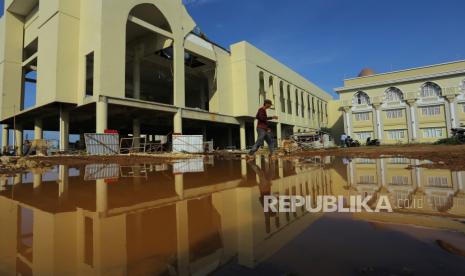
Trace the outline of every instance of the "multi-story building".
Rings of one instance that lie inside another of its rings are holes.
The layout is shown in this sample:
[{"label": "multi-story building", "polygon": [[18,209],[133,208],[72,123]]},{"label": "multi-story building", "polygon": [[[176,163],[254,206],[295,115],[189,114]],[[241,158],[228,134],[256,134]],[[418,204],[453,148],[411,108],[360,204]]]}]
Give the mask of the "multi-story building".
[{"label": "multi-story building", "polygon": [[0,88],[2,96],[0,100],[3,146],[7,144],[9,129],[14,130],[16,145],[22,145],[23,130],[34,130],[34,139],[40,139],[44,130],[60,132],[60,148],[66,150],[70,133],[101,132],[107,129],[115,129],[124,134],[167,134],[171,132],[187,134],[204,134],[208,140],[214,139],[217,146],[223,147],[236,145],[243,149],[253,142],[254,134],[253,124],[256,111],[266,97],[274,100],[275,106],[269,115],[279,115],[279,120],[274,121],[274,132],[277,139],[289,133],[327,126],[328,118],[328,102],[332,97],[317,86],[248,43],[239,42],[226,49],[214,43],[199,31],[180,0],[127,0],[123,1],[103,0],[5,0],[4,16],[0,20]]},{"label": "multi-story building", "polygon": [[378,139],[387,144],[414,142],[432,142],[451,136],[451,129],[465,124],[465,60],[452,62],[378,74],[369,69],[363,70],[358,77],[344,80],[344,87],[334,89],[340,94],[340,103],[343,115],[345,131],[350,136],[363,142],[369,137]]}]

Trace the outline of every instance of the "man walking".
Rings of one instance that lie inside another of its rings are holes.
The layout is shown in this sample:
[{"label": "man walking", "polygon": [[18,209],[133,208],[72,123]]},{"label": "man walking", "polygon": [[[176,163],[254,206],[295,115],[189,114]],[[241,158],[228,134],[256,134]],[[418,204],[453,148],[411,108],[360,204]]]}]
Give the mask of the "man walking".
[{"label": "man walking", "polygon": [[271,155],[273,152],[273,140],[271,134],[271,130],[268,124],[268,120],[274,119],[278,119],[278,116],[268,117],[266,110],[272,106],[272,100],[266,99],[263,106],[259,109],[256,115],[256,119],[258,120],[257,129],[258,138],[255,144],[249,152],[249,156],[253,156],[260,147],[263,146],[265,140],[267,142]]}]

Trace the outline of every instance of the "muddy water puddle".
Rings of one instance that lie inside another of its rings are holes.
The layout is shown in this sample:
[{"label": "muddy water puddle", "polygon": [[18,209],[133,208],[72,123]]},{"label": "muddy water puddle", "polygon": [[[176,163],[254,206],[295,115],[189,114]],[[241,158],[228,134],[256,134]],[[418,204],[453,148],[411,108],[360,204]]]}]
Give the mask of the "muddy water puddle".
[{"label": "muddy water puddle", "polygon": [[[225,160],[210,157],[185,160],[171,164],[139,164],[135,165],[99,164],[72,166],[59,165],[49,170],[35,170],[21,174],[0,176],[0,275],[209,275],[446,275],[465,275],[465,172],[421,167],[428,162],[401,158],[377,159],[318,157],[289,160],[261,158],[252,161],[240,160]],[[350,204],[350,197],[370,198],[367,205],[374,206],[383,198],[389,200],[393,212],[310,212],[303,206],[284,212],[264,212],[268,196],[300,196],[313,199],[323,196],[335,196],[344,200],[344,206]]]}]

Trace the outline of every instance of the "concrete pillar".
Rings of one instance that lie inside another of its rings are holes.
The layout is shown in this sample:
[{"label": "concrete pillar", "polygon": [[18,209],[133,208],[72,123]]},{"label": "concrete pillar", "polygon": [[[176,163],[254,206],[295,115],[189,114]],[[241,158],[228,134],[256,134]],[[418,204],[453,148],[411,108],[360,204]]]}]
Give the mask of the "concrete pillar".
[{"label": "concrete pillar", "polygon": [[242,150],[246,150],[247,145],[246,144],[246,122],[241,120],[240,125],[240,149]]},{"label": "concrete pillar", "polygon": [[133,128],[133,138],[134,138],[133,142],[133,146],[136,151],[140,151],[141,139],[140,140],[141,134],[141,130],[140,119],[136,118],[134,118],[133,121],[132,130]]},{"label": "concrete pillar", "polygon": [[247,177],[247,160],[245,159],[241,159],[241,175],[243,179],[246,179]]},{"label": "concrete pillar", "polygon": [[40,173],[34,172],[33,175],[33,187],[34,189],[38,189],[42,183],[42,175]]},{"label": "concrete pillar", "polygon": [[344,119],[345,131],[346,135],[350,136],[354,136],[351,133],[351,120],[352,114],[351,107],[345,107],[343,108],[344,114]]},{"label": "concrete pillar", "polygon": [[59,142],[60,151],[63,151],[68,150],[69,144],[69,113],[68,111],[63,109],[64,108],[60,108],[59,128],[60,130],[60,144]]},{"label": "concrete pillar", "polygon": [[21,125],[16,124],[16,127],[14,131],[15,141],[14,146],[15,144],[16,150],[16,155],[22,155],[23,151],[23,130]]},{"label": "concrete pillar", "polygon": [[411,108],[409,103],[407,103],[406,110],[405,109],[407,123],[408,141],[410,144],[413,140],[413,130],[412,121],[411,112]]},{"label": "concrete pillar", "polygon": [[182,110],[181,108],[174,114],[173,123],[173,133],[178,134],[182,134]]},{"label": "concrete pillar", "polygon": [[282,125],[279,121],[276,126],[277,132],[276,130],[277,138],[277,145],[275,145],[279,148],[281,147],[282,135]]},{"label": "concrete pillar", "polygon": [[62,198],[66,198],[67,194],[68,194],[69,174],[69,167],[65,165],[59,165],[59,172],[58,176],[59,180],[59,197]]},{"label": "concrete pillar", "polygon": [[184,193],[183,178],[183,174],[176,174],[174,175],[175,179],[175,191],[177,195],[178,195],[180,199],[183,199],[184,197]]},{"label": "concrete pillar", "polygon": [[257,128],[258,124],[258,120],[256,119],[254,119],[254,130],[253,128],[254,134],[254,141],[257,141],[258,137]]},{"label": "concrete pillar", "polygon": [[415,99],[414,100],[408,101],[408,103],[410,107],[411,116],[411,121],[410,123],[412,131],[412,139],[413,141],[417,140],[418,136],[419,129],[419,125],[417,121],[416,120],[416,110],[417,108]]},{"label": "concrete pillar", "polygon": [[8,125],[2,125],[2,142],[1,146],[2,146],[1,150],[2,152],[7,148],[9,144]]},{"label": "concrete pillar", "polygon": [[100,97],[96,104],[96,133],[104,133],[105,130],[108,129],[108,106],[107,99],[104,97]]},{"label": "concrete pillar", "polygon": [[108,207],[108,199],[107,188],[107,184],[104,179],[99,179],[97,180],[96,181],[96,210],[98,213],[102,213],[107,211]]},{"label": "concrete pillar", "polygon": [[140,99],[141,91],[141,80],[140,82],[141,74],[141,70],[140,65],[141,67],[141,61],[143,54],[143,49],[139,44],[137,47],[136,45],[134,52],[133,73],[133,95],[134,99]]},{"label": "concrete pillar", "polygon": [[445,113],[446,127],[447,137],[451,137],[452,133],[451,131],[452,125],[451,106],[450,101],[452,100],[448,97],[446,100],[444,105],[445,109]]},{"label": "concrete pillar", "polygon": [[184,58],[185,53],[183,45],[184,37],[179,37],[174,43],[173,48],[174,61],[173,59],[174,67],[174,91],[173,104],[176,106],[181,108],[185,107],[185,65]]},{"label": "concrete pillar", "polygon": [[43,126],[42,119],[38,118],[36,120],[35,118],[34,129],[34,139],[43,139]]}]

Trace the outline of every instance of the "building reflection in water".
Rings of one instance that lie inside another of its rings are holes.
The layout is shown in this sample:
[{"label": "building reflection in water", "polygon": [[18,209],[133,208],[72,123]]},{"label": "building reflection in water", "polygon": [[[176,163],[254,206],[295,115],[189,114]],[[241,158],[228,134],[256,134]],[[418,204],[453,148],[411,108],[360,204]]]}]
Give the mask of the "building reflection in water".
[{"label": "building reflection in water", "polygon": [[[120,166],[116,164],[98,164],[81,167],[58,166],[49,171],[34,170],[25,174],[0,178],[0,223],[2,230],[0,241],[0,274],[106,274],[115,275],[138,274],[207,274],[235,257],[242,266],[253,267],[273,254],[319,218],[323,214],[310,214],[303,207],[294,213],[263,213],[263,199],[264,195],[301,195],[315,198],[320,195],[370,195],[374,197],[373,205],[380,195],[388,195],[396,207],[396,214],[413,216],[417,213],[465,217],[464,190],[465,172],[419,168],[408,169],[413,165],[419,165],[418,161],[399,158],[391,158],[378,160],[362,159],[309,158],[296,161],[276,160],[258,157],[255,161],[200,159],[182,161],[174,164],[142,164],[130,166]],[[386,214],[364,214],[357,217],[373,219]],[[390,214],[385,220],[401,222],[399,217]],[[425,225],[435,227],[434,223],[421,222]]]}]

